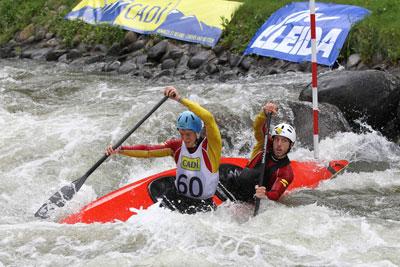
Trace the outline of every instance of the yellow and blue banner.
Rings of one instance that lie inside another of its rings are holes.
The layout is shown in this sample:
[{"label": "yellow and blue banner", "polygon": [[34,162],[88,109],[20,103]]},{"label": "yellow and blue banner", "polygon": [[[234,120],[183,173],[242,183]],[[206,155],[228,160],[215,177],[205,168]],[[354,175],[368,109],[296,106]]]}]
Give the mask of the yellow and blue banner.
[{"label": "yellow and blue banner", "polygon": [[[295,62],[311,61],[311,42],[309,2],[296,2],[285,6],[274,13],[262,26],[253,37],[245,51],[245,54],[255,54],[277,58]],[[344,43],[351,26],[362,19],[371,12],[364,8],[356,6],[325,3],[316,3],[316,23],[317,63],[330,66],[334,64]]]},{"label": "yellow and blue banner", "polygon": [[106,23],[112,25],[116,25],[128,30],[144,34],[158,34],[168,37],[185,41],[194,42],[213,47],[218,41],[223,30],[222,17],[229,21],[235,10],[242,4],[238,2],[218,0],[110,0],[83,0],[68,14],[66,15],[66,19],[72,20],[79,19],[91,24],[97,24]]}]

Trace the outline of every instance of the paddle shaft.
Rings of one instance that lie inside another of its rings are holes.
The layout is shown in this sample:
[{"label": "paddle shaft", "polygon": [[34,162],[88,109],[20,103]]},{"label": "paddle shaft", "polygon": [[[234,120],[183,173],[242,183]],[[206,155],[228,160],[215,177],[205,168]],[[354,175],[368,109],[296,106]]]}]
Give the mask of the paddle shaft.
[{"label": "paddle shaft", "polygon": [[[113,147],[113,149],[116,149],[121,146],[126,139],[142,125],[144,121],[145,121],[163,104],[168,98],[166,95],[162,100],[157,103],[150,112],[145,115],[137,124],[118,141]],[[89,176],[110,156],[105,154],[80,178],[72,182],[75,184],[75,190],[78,191],[84,183]]]},{"label": "paddle shaft", "polygon": [[[264,140],[264,144],[263,155],[261,163],[261,172],[259,177],[259,181],[258,185],[261,186],[263,185],[264,179],[264,175],[266,171],[267,167],[266,161],[267,155],[268,141],[269,129],[270,131],[271,117],[272,113],[270,112],[267,114],[266,129]],[[260,199],[257,197],[256,196],[255,203],[254,215],[255,217],[258,213],[260,205]]]},{"label": "paddle shaft", "polygon": [[[66,201],[69,201],[73,196],[82,186],[90,175],[110,156],[104,154],[82,177],[74,181],[69,185],[64,186],[50,197],[41,207],[35,214],[36,217],[39,217],[44,219],[49,217],[48,212],[55,209],[55,206],[61,207],[65,205]],[[158,109],[168,98],[168,96],[166,96],[154,106],[152,110],[148,113],[126,134],[112,147],[115,149],[122,145],[122,144],[136,129],[140,127],[142,123]]]}]

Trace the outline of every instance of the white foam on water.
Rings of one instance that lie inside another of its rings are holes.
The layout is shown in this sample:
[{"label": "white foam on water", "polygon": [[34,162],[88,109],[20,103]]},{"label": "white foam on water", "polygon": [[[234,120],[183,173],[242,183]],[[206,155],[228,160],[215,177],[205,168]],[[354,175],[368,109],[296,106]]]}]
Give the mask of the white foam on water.
[{"label": "white foam on water", "polygon": [[[323,161],[327,161],[341,159],[345,159],[351,161],[365,160],[366,161],[381,161],[398,162],[400,158],[400,148],[376,132],[362,134],[350,133],[347,132],[343,133],[338,133],[332,138],[326,138],[320,141],[319,148],[320,148],[319,159]],[[289,154],[291,159],[296,160],[313,160],[314,158],[313,151],[302,147],[295,147],[291,153]]]},{"label": "white foam on water", "polygon": [[[141,258],[148,262],[150,258],[158,259],[160,264],[164,264],[162,255],[165,251],[181,259],[185,260],[188,255],[197,255],[195,263],[199,254],[207,264],[251,266],[255,264],[262,264],[267,266],[271,262],[280,262],[284,265],[299,264],[310,264],[320,265],[361,263],[360,259],[376,250],[384,250],[393,246],[398,247],[392,234],[383,232],[384,228],[364,218],[357,218],[314,205],[310,205],[291,208],[279,204],[263,201],[260,215],[252,219],[250,210],[244,208],[242,216],[248,220],[240,222],[233,219],[229,211],[230,207],[221,207],[216,212],[209,214],[183,215],[153,206],[145,211],[138,211],[138,215],[133,216],[123,227],[127,235],[134,235],[139,232],[147,237],[146,248],[141,251]],[[393,227],[399,226],[398,222],[392,222]],[[360,258],[353,258],[356,253]]]},{"label": "white foam on water", "polygon": [[[142,84],[122,76],[101,76],[73,73],[46,63],[37,64],[32,62],[2,63],[0,69],[1,106],[0,111],[0,201],[0,266],[257,266],[399,266],[399,221],[377,216],[363,216],[317,203],[292,206],[262,200],[259,216],[252,218],[253,207],[249,205],[226,203],[212,213],[191,215],[183,215],[154,206],[140,211],[126,222],[86,225],[82,224],[70,225],[54,223],[61,218],[76,211],[94,199],[131,182],[175,166],[172,158],[138,159],[117,156],[109,159],[92,174],[82,188],[64,209],[59,209],[48,222],[33,217],[33,213],[54,193],[63,186],[80,177],[101,157],[106,145],[116,142],[144,116],[162,97],[162,87]],[[247,126],[258,112],[261,104],[268,100],[280,101],[283,97],[294,101],[299,89],[289,90],[285,88],[309,80],[309,75],[297,74],[286,74],[222,84],[176,84],[181,93],[217,112],[232,115],[232,122],[245,120],[238,128],[228,128],[228,135],[233,137],[233,147],[224,148],[225,155],[247,157],[253,144],[251,128]],[[333,180],[322,183],[316,191],[319,196],[335,191],[349,192],[353,187],[367,194],[373,189],[395,195],[399,184],[399,148],[374,131],[365,134],[339,133],[320,142],[321,160],[345,159],[350,161],[385,162],[390,168],[383,170],[344,172]],[[147,143],[160,143],[176,135],[175,123],[176,115],[185,108],[173,101],[168,100],[127,140],[126,144]],[[296,160],[313,160],[313,151],[299,146],[289,156]],[[371,202],[393,211],[387,204],[387,195],[377,195]],[[18,93],[27,88],[34,88],[32,95]],[[10,85],[15,91],[18,98],[8,92]],[[3,99],[4,94],[12,100],[11,105]]]}]

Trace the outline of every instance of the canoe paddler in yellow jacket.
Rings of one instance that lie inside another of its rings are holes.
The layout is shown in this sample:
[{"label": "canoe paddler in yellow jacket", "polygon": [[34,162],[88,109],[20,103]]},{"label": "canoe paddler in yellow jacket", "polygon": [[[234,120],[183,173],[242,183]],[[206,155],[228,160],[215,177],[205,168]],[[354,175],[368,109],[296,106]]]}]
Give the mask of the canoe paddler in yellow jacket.
[{"label": "canoe paddler in yellow jacket", "polygon": [[[212,200],[218,184],[219,178],[219,168],[222,146],[221,136],[215,120],[212,114],[198,104],[186,98],[181,97],[176,88],[169,86],[164,89],[164,95],[186,106],[189,110],[181,113],[178,117],[176,124],[180,135],[180,139],[171,139],[166,141],[162,144],[152,145],[147,145],[143,144],[130,146],[122,146],[114,150],[110,144],[106,151],[106,155],[119,154],[127,156],[145,158],[172,156],[177,164],[177,170],[174,190],[170,190],[162,196],[161,206],[184,213],[190,214],[201,211],[203,212],[215,209],[215,205]],[[205,137],[201,137],[200,133],[203,127],[203,122],[205,129]]]}]

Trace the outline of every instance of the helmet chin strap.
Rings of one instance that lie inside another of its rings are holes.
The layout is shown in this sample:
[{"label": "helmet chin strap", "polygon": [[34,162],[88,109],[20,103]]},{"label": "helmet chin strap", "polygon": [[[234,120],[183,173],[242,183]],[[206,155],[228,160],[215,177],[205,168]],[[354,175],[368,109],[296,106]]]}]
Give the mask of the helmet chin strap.
[{"label": "helmet chin strap", "polygon": [[286,154],[288,154],[291,150],[294,145],[295,144],[291,141],[290,140],[290,145],[288,150]]},{"label": "helmet chin strap", "polygon": [[271,153],[271,157],[274,161],[278,161],[279,159],[275,156],[274,152]]},{"label": "helmet chin strap", "polygon": [[200,133],[196,133],[196,146],[198,146],[204,138],[202,137]]},{"label": "helmet chin strap", "polygon": [[272,159],[276,161],[278,161],[285,158],[289,152],[289,150],[286,154],[285,152],[285,155],[280,158],[276,157],[276,156],[272,151],[271,155]]}]

